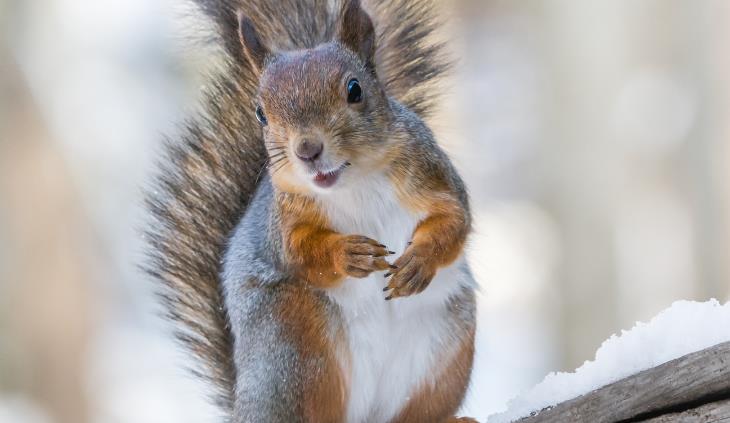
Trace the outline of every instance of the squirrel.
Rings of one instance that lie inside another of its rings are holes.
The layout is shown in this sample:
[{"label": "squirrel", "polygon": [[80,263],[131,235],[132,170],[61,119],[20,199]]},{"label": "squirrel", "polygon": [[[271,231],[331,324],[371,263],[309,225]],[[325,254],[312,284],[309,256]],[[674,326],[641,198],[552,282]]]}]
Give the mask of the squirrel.
[{"label": "squirrel", "polygon": [[437,102],[434,85],[450,66],[441,44],[430,41],[438,23],[431,0],[295,0],[193,0],[215,28],[226,59],[205,90],[204,113],[188,119],[179,138],[166,141],[166,154],[146,202],[154,221],[146,229],[149,251],[145,268],[159,283],[167,314],[175,324],[177,337],[197,359],[196,373],[210,383],[227,422],[474,422],[471,418],[455,417],[468,388],[473,361],[476,320],[475,283],[463,255],[471,224],[468,196],[463,182],[424,121]]}]

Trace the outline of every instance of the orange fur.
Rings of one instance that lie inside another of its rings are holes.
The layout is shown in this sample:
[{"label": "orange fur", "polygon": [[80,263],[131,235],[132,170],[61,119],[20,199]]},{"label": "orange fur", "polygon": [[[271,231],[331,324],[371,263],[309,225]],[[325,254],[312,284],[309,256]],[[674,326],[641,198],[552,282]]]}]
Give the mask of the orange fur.
[{"label": "orange fur", "polygon": [[288,258],[295,274],[311,285],[322,288],[333,287],[348,276],[364,277],[375,271],[388,269],[391,265],[383,258],[389,254],[386,247],[376,241],[363,236],[341,234],[329,229],[326,219],[312,200],[302,196],[284,194],[280,196],[279,207],[282,217],[284,242]]},{"label": "orange fur", "polygon": [[301,387],[301,414],[304,422],[321,423],[333,423],[345,421],[345,416],[348,391],[335,356],[337,342],[344,342],[343,334],[339,333],[334,337],[337,341],[333,343],[328,336],[331,331],[321,298],[317,297],[312,291],[299,286],[290,286],[285,293],[285,298],[277,315],[286,335],[291,343],[297,350],[304,369],[310,369],[303,373],[305,385]]},{"label": "orange fur", "polygon": [[461,422],[466,423],[473,420],[453,417],[461,403],[468,385],[473,362],[474,348],[474,331],[472,328],[462,341],[457,352],[443,367],[434,369],[435,382],[431,384],[426,384],[414,395],[410,399],[398,416],[390,422],[394,423],[405,423],[438,422],[450,423]]},{"label": "orange fur", "polygon": [[[456,197],[454,190],[437,173],[420,183],[415,183],[405,178],[394,178],[401,199],[406,207],[417,212],[427,212],[426,217],[419,223],[414,231],[411,243],[402,256],[395,261],[394,266],[397,268],[388,284],[390,291],[389,298],[396,298],[420,293],[427,287],[439,268],[450,265],[462,252],[470,227],[468,212],[465,207]],[[415,179],[424,176],[416,175]]]}]

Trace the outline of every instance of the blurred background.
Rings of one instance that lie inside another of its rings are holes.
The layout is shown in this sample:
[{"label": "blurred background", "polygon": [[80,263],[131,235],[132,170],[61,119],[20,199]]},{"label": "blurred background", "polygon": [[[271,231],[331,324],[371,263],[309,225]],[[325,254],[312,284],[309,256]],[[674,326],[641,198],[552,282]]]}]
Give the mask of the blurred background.
[{"label": "blurred background", "polygon": [[[477,363],[465,413],[482,418],[503,408],[508,399],[541,380],[550,371],[570,371],[589,358],[604,339],[649,318],[678,299],[730,298],[730,40],[730,2],[722,0],[656,0],[514,1],[440,0],[448,21],[443,34],[459,61],[434,128],[469,185],[477,224],[468,253],[481,287]],[[171,340],[148,279],[137,270],[143,242],[137,230],[144,222],[140,194],[154,167],[162,135],[176,133],[176,123],[195,108],[205,68],[215,59],[213,52],[189,42],[197,27],[179,0],[0,0],[0,423],[57,423],[113,422],[156,423],[215,422],[216,412],[205,400],[205,389],[185,372],[186,359]]]}]

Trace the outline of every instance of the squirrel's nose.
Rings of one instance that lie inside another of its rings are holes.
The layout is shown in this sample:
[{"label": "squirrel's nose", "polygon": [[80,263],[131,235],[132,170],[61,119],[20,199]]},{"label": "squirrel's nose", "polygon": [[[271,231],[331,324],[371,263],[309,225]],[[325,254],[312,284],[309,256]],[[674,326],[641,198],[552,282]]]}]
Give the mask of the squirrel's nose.
[{"label": "squirrel's nose", "polygon": [[298,158],[304,161],[313,161],[317,159],[321,154],[323,150],[323,144],[320,142],[314,141],[310,139],[304,139],[299,142],[295,149],[295,153]]}]

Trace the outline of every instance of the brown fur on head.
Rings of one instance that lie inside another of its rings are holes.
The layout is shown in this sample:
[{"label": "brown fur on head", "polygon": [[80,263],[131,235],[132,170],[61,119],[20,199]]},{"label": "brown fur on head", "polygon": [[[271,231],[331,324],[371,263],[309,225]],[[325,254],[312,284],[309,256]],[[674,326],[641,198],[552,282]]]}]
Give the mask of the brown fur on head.
[{"label": "brown fur on head", "polygon": [[335,40],[310,49],[273,53],[261,41],[250,20],[243,16],[239,17],[240,37],[246,57],[260,74],[256,115],[263,126],[264,137],[270,159],[270,170],[274,184],[281,190],[291,192],[327,191],[354,183],[360,177],[385,166],[388,153],[388,140],[385,134],[391,119],[387,96],[375,72],[375,34],[372,22],[357,0],[351,0],[346,3],[341,15]]}]

